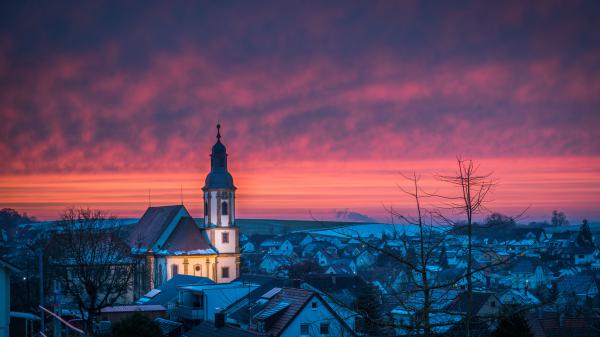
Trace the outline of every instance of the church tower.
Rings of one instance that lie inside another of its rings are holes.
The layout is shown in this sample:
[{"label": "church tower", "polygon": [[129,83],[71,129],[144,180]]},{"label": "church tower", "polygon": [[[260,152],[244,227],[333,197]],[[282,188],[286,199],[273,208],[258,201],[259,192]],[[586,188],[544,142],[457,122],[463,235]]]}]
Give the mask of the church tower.
[{"label": "church tower", "polygon": [[211,161],[211,169],[205,180],[205,184],[203,188],[204,198],[204,223],[211,242],[218,252],[218,262],[215,266],[215,275],[217,275],[217,282],[227,282],[239,277],[239,236],[238,229],[235,224],[235,188],[232,175],[228,172],[227,165],[227,158],[228,156],[225,145],[221,143],[220,124],[217,124],[217,142],[212,146]]}]

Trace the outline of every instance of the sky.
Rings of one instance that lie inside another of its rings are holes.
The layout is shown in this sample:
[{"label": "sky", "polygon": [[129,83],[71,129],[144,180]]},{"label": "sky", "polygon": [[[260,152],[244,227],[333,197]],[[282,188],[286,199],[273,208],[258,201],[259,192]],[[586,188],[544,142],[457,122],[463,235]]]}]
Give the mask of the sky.
[{"label": "sky", "polygon": [[483,173],[491,172],[497,181],[488,209],[516,215],[527,208],[526,219],[548,220],[553,209],[563,210],[574,223],[584,218],[600,220],[600,19],[600,7],[597,1],[218,1],[214,2],[164,1],[65,2],[3,1],[0,7],[0,207],[11,207],[42,219],[57,219],[67,206],[100,208],[124,217],[140,217],[148,205],[185,204],[196,217],[202,214],[201,186],[209,169],[209,151],[215,140],[215,123],[220,122],[237,190],[237,216],[249,218],[342,219],[388,220],[387,206],[410,213],[414,205],[397,187],[407,184],[402,174],[420,173],[424,189],[451,194],[455,191],[436,180],[435,175],[456,171],[456,155],[475,161]]}]

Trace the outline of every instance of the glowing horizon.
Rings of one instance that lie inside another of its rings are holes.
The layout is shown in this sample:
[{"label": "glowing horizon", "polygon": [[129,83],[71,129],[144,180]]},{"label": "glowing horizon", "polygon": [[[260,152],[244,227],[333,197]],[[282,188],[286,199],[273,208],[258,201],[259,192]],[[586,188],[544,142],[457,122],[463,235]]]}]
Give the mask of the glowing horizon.
[{"label": "glowing horizon", "polygon": [[[448,194],[452,192],[449,187],[435,180],[434,173],[452,173],[456,164],[454,159],[417,161],[357,161],[341,163],[337,162],[288,162],[276,167],[236,164],[234,151],[230,156],[230,164],[237,188],[237,213],[240,218],[308,219],[315,217],[325,220],[334,219],[334,212],[346,209],[366,215],[377,221],[387,221],[388,217],[383,204],[411,213],[413,202],[399,191],[396,184],[407,184],[400,173],[419,172],[422,177],[421,184],[424,189]],[[150,188],[152,205],[180,204],[183,189],[183,202],[194,216],[202,216],[201,190],[205,173],[185,172],[163,173],[95,173],[63,175],[57,174],[4,176],[0,177],[0,206],[15,208],[44,220],[58,218],[65,207],[82,206],[104,209],[120,217],[140,217],[148,205],[148,193]],[[598,219],[598,212],[591,211],[587,201],[600,199],[600,180],[597,173],[600,169],[600,160],[585,157],[557,158],[538,157],[534,158],[497,158],[478,161],[482,172],[493,172],[498,182],[490,202],[490,209],[514,215],[529,207],[524,222],[549,218],[553,209],[563,210],[576,222],[583,218]],[[533,172],[531,167],[538,167],[543,162],[544,167]],[[562,170],[564,166],[570,167],[568,171]]]},{"label": "glowing horizon", "polygon": [[[456,154],[472,159],[500,180],[492,209],[511,213],[529,206],[531,219],[549,219],[551,209],[562,210],[576,222],[583,217],[600,220],[600,39],[595,22],[581,17],[600,17],[600,6],[592,2],[469,2],[437,3],[376,1],[281,2],[268,0],[260,3],[240,1],[169,4],[163,2],[59,4],[38,7],[25,1],[0,3],[0,164],[0,207],[12,207],[43,219],[57,218],[64,207],[89,204],[123,216],[140,216],[147,205],[148,189],[152,190],[153,205],[180,203],[180,184],[192,214],[200,214],[200,189],[208,167],[208,152],[215,140],[215,125],[219,120],[230,157],[230,167],[239,190],[238,217],[310,218],[310,211],[328,219],[334,211],[348,209],[382,221],[386,218],[381,204],[409,207],[394,185],[402,181],[397,172],[417,172],[429,179],[432,172],[453,170]],[[426,179],[425,187],[443,188]]]}]

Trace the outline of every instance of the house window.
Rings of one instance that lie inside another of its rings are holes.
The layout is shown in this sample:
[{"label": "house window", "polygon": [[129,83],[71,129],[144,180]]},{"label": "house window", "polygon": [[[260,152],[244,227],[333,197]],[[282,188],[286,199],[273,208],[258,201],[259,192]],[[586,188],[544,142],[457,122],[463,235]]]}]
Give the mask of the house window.
[{"label": "house window", "polygon": [[311,307],[312,305],[312,310],[316,310],[317,308],[317,302],[312,302]]},{"label": "house window", "polygon": [[329,323],[321,323],[320,326],[320,334],[323,335],[328,335],[329,333]]},{"label": "house window", "polygon": [[229,243],[229,234],[228,232],[224,232],[223,234],[222,232],[222,243]]},{"label": "house window", "polygon": [[229,267],[222,267],[221,270],[222,271],[221,276],[223,278],[229,278]]},{"label": "house window", "polygon": [[222,215],[228,215],[228,206],[227,202],[222,202],[221,208],[222,212]]},{"label": "house window", "polygon": [[178,274],[178,265],[174,265],[176,264],[172,265],[172,274],[171,276],[173,277]]},{"label": "house window", "polygon": [[308,336],[309,334],[309,324],[301,324],[300,327],[300,332],[301,336]]}]

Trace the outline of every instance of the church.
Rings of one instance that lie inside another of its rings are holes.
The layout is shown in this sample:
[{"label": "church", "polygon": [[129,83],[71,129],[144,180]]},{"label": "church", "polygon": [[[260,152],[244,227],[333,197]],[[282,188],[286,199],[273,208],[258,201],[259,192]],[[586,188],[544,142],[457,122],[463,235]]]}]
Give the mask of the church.
[{"label": "church", "polygon": [[235,187],[232,175],[228,172],[227,163],[228,154],[225,146],[221,141],[220,124],[217,124],[217,142],[212,146],[210,171],[206,177],[203,192],[204,217],[202,221],[193,218],[183,205],[149,207],[129,235],[129,242],[133,254],[136,259],[136,271],[134,279],[134,288],[138,294],[153,289],[178,274],[206,277],[218,283],[229,282],[238,277],[240,267],[239,232],[235,222]]}]

